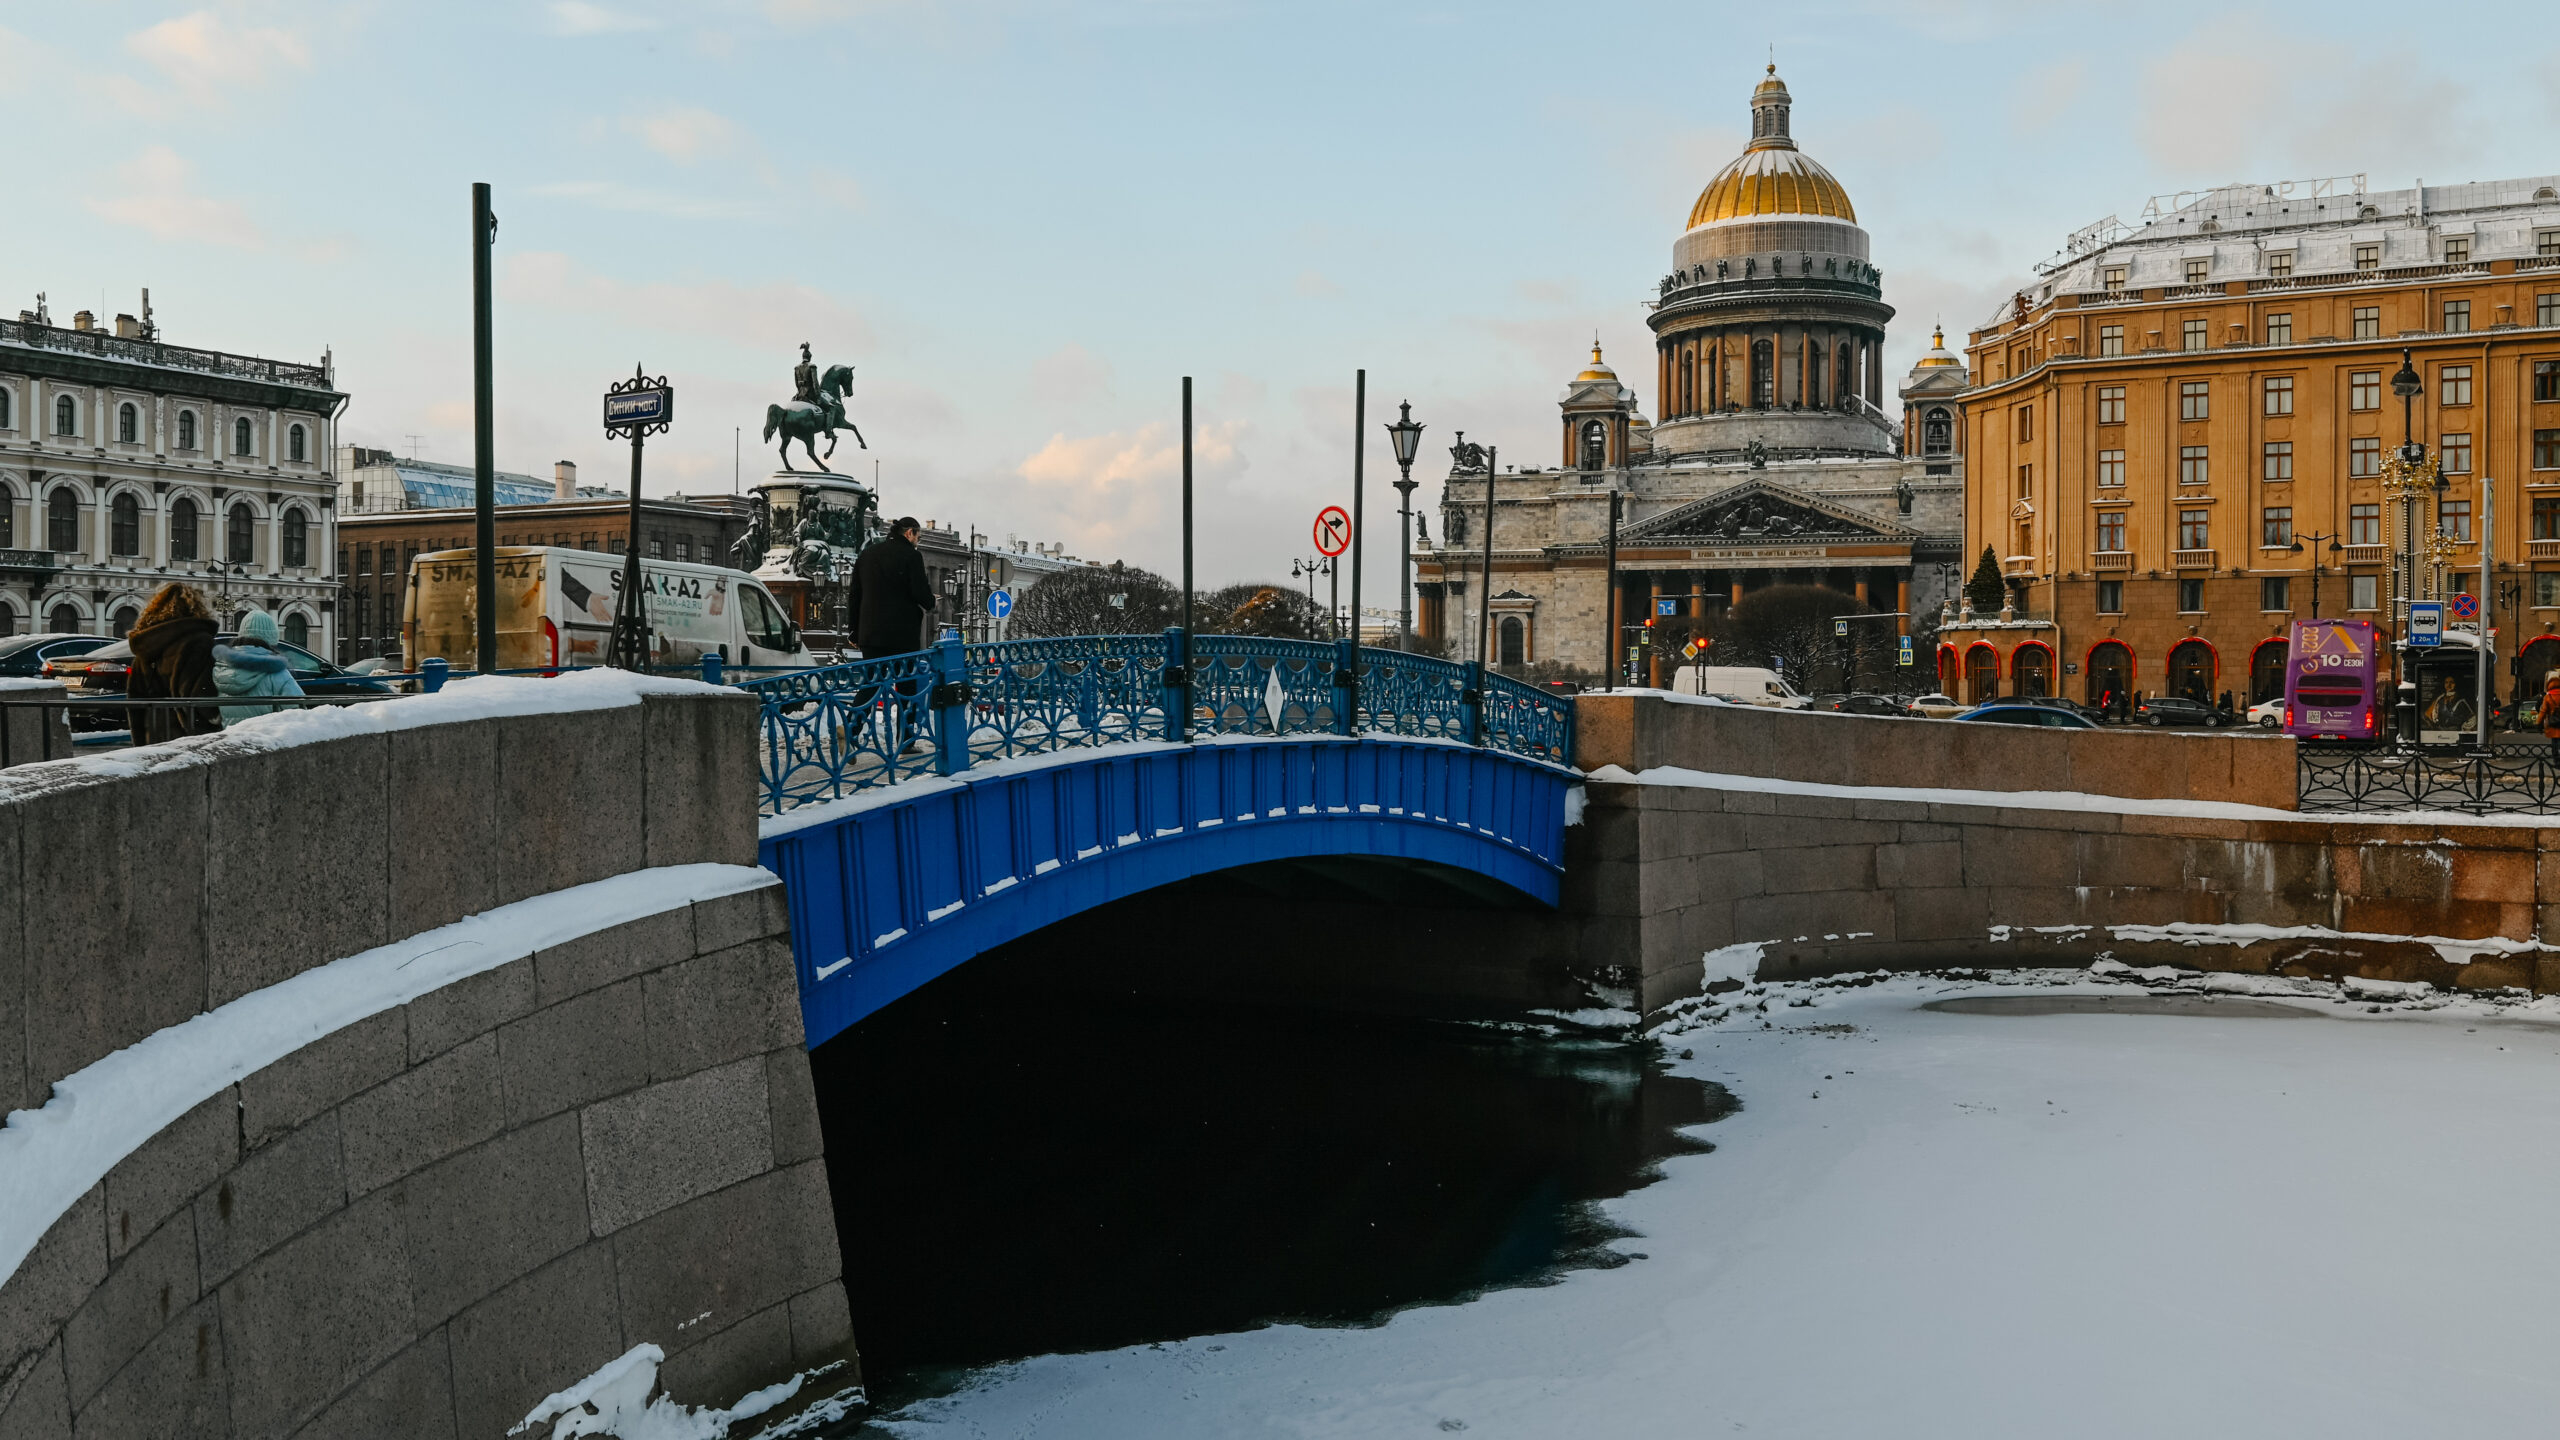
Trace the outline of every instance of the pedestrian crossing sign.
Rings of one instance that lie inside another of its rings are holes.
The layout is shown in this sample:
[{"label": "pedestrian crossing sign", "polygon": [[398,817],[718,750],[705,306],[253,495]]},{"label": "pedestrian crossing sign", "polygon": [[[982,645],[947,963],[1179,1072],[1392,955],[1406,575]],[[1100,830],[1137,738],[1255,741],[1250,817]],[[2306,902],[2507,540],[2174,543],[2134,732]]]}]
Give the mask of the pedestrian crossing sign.
[{"label": "pedestrian crossing sign", "polygon": [[1914,655],[1912,638],[1906,635],[1899,638],[1898,664],[1903,667],[1908,667],[1914,664]]}]

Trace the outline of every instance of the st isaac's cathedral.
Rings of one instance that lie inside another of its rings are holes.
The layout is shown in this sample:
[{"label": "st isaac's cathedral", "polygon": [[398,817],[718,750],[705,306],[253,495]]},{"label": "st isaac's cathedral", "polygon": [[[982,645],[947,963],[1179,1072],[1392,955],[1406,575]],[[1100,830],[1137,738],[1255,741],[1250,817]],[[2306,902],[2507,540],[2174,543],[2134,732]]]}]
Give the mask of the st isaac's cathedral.
[{"label": "st isaac's cathedral", "polygon": [[[1769,584],[1819,584],[1858,595],[1872,612],[1933,613],[1962,587],[1963,462],[1956,396],[1968,384],[1964,364],[1938,339],[1896,390],[1899,415],[1885,409],[1881,351],[1891,311],[1845,188],[1791,138],[1789,93],[1773,67],[1751,95],[1752,137],[1744,152],[1709,182],[1693,207],[1647,320],[1656,337],[1656,424],[1598,350],[1560,398],[1561,463],[1505,465],[1492,479],[1492,584],[1482,584],[1487,482],[1482,450],[1462,444],[1444,486],[1437,544],[1418,547],[1419,629],[1472,659],[1489,588],[1496,663],[1602,670],[1610,496],[1620,494],[1616,625],[1639,626],[1667,600],[1677,615],[1701,621]],[[1676,657],[1661,655],[1642,678],[1661,683]]]}]

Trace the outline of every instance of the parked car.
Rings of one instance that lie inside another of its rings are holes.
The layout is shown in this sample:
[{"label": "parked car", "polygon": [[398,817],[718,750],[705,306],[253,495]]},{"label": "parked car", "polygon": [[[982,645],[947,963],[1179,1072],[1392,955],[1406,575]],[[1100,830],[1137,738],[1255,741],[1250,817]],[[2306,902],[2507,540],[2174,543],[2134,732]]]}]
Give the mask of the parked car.
[{"label": "parked car", "polygon": [[44,674],[47,662],[58,657],[66,660],[107,645],[110,637],[59,633],[0,637],[0,677],[32,677]]},{"label": "parked car", "polygon": [[2251,706],[2247,712],[2247,721],[2262,728],[2271,730],[2280,728],[2284,722],[2285,700],[2281,695]]},{"label": "parked car", "polygon": [[2105,720],[2105,714],[2096,708],[2065,696],[2047,696],[2025,697],[2021,696],[2004,703],[2032,704],[2067,710],[2095,724],[2102,724]]},{"label": "parked car", "polygon": [[1909,708],[1921,716],[1940,719],[1951,718],[1961,714],[1967,707],[1962,703],[1942,693],[1931,693],[1918,696],[1909,702]]},{"label": "parked car", "polygon": [[1913,714],[1910,709],[1891,697],[1863,693],[1844,696],[1831,708],[1842,713],[1902,718]]},{"label": "parked car", "polygon": [[2192,727],[2219,728],[2228,721],[2219,710],[2202,702],[2175,696],[2154,696],[2137,704],[2133,716],[2135,723],[2158,727]]},{"label": "parked car", "polygon": [[1850,698],[1847,694],[1838,692],[1828,692],[1804,695],[1802,708],[1813,711],[1835,711],[1839,709],[1840,703]]},{"label": "parked car", "polygon": [[[348,670],[288,642],[280,642],[278,648],[286,657],[293,676],[306,695],[392,694],[393,684]],[[133,655],[128,641],[116,641],[69,663],[82,666],[79,689],[89,692],[124,692]],[[225,632],[217,636],[217,644],[236,643],[236,633]]]},{"label": "parked car", "polygon": [[2097,729],[2096,723],[2070,710],[2057,706],[2002,700],[1974,708],[1954,717],[1957,721],[2077,729]]}]

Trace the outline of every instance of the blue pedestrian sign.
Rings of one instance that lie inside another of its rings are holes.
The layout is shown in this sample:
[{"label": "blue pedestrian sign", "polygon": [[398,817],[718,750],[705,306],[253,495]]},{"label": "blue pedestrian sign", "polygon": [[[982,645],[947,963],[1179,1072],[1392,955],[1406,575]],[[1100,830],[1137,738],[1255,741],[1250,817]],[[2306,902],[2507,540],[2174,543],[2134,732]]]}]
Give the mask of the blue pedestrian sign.
[{"label": "blue pedestrian sign", "polygon": [[1002,620],[1008,617],[1013,606],[1013,598],[1009,590],[997,588],[989,591],[986,598],[986,608],[992,618]]},{"label": "blue pedestrian sign", "polygon": [[1908,635],[1900,636],[1898,658],[1898,664],[1903,667],[1913,666],[1914,654],[1912,638]]},{"label": "blue pedestrian sign", "polygon": [[1678,612],[1678,601],[1671,599],[1656,599],[1655,604],[1655,614],[1659,617],[1668,617],[1675,616]]},{"label": "blue pedestrian sign", "polygon": [[2407,643],[2416,647],[2436,647],[2441,645],[2443,630],[2443,606],[2441,602],[2412,602],[2409,607],[2409,617]]}]

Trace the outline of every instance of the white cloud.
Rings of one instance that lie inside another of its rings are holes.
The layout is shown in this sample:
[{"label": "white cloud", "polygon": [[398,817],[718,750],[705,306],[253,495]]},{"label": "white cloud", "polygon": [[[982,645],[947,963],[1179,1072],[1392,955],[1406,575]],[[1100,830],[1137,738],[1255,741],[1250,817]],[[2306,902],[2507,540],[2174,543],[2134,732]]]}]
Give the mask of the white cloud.
[{"label": "white cloud", "polygon": [[168,146],[153,146],[117,169],[118,192],[110,198],[91,197],[84,203],[92,213],[112,222],[137,227],[164,241],[197,241],[249,249],[263,249],[267,239],[244,205],[199,194],[190,188],[191,166]]},{"label": "white cloud", "polygon": [[2413,53],[2377,37],[2374,50],[2360,55],[2341,43],[2309,41],[2253,12],[2209,20],[2145,68],[2144,115],[2137,131],[2151,159],[2178,177],[2204,183],[2285,178],[2275,171],[2328,174],[2435,168],[2476,154],[2469,115],[2471,93],[2449,77],[2426,70]]},{"label": "white cloud", "polygon": [[700,106],[679,106],[624,120],[623,129],[640,137],[649,148],[679,164],[688,165],[706,157],[727,152],[735,146],[740,136],[739,126],[722,115]]},{"label": "white cloud", "polygon": [[763,218],[768,212],[762,205],[713,197],[687,195],[674,192],[627,185],[617,181],[559,181],[529,186],[532,195],[569,200],[608,210],[690,220]]},{"label": "white cloud", "polygon": [[554,34],[571,37],[633,32],[658,28],[661,22],[653,18],[615,10],[583,0],[554,0],[548,7]]},{"label": "white cloud", "polygon": [[499,290],[510,303],[598,315],[635,328],[704,335],[796,358],[796,344],[811,341],[822,364],[877,348],[869,324],[853,307],[814,287],[790,282],[748,287],[726,281],[633,283],[587,270],[558,252],[529,252],[502,259]]},{"label": "white cloud", "polygon": [[227,105],[229,95],[269,83],[282,70],[307,70],[312,62],[307,45],[290,31],[273,27],[237,29],[210,10],[200,10],[158,23],[127,37],[126,49],[161,72],[185,98],[200,105]]},{"label": "white cloud", "polygon": [[[1017,467],[1035,513],[1024,523],[1046,523],[1092,556],[1127,553],[1134,540],[1164,530],[1170,516],[1177,517],[1181,464],[1181,439],[1177,424],[1153,422],[1135,429],[1078,437],[1058,433]],[[1240,450],[1244,421],[1197,425],[1192,446],[1196,480],[1231,480],[1249,467]]]}]

